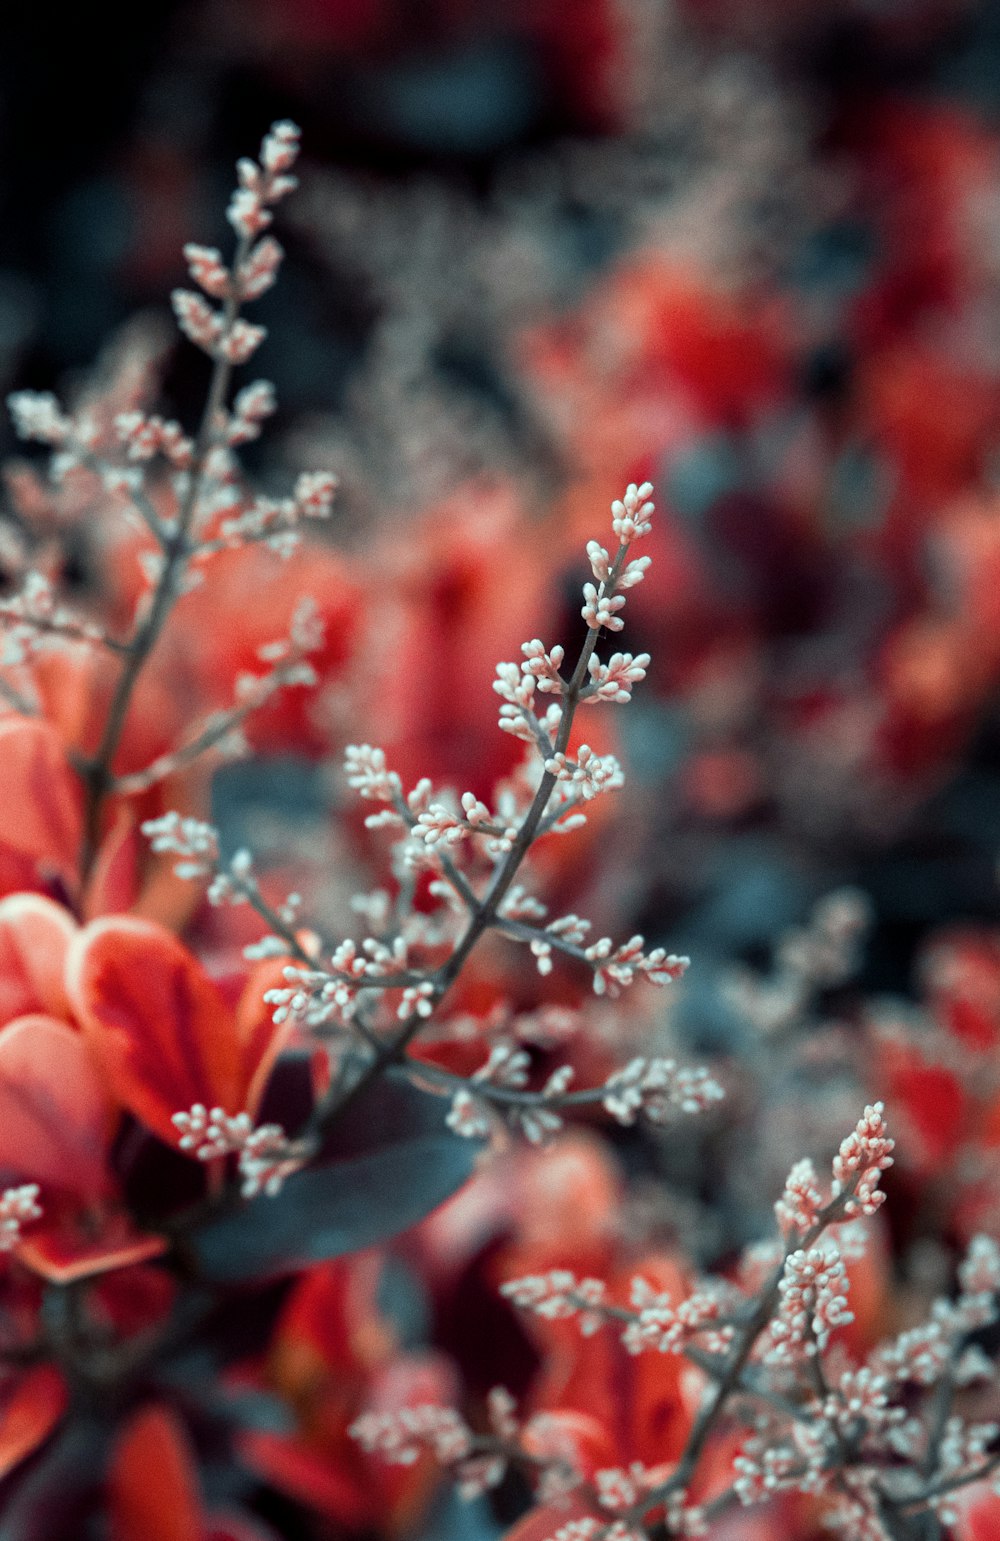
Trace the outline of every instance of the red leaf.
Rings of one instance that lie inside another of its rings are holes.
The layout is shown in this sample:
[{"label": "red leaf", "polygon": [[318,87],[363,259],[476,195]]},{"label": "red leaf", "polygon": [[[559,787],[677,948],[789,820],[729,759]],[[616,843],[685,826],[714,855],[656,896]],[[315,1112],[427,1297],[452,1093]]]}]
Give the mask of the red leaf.
[{"label": "red leaf", "polygon": [[166,1241],[162,1237],[138,1231],[125,1211],[117,1205],[88,1211],[75,1203],[43,1194],[41,1199],[44,1209],[43,1220],[28,1230],[17,1250],[18,1261],[39,1276],[60,1285],[140,1264],[161,1255],[166,1249]]},{"label": "red leaf", "polygon": [[303,1439],[260,1430],[249,1430],[238,1437],[237,1446],[242,1461],[271,1485],[302,1503],[334,1517],[343,1526],[357,1532],[371,1527],[371,1510],[378,1507],[376,1494],[380,1493],[370,1474],[353,1451],[340,1454],[339,1460],[326,1448],[309,1446]]},{"label": "red leaf", "polygon": [[108,1483],[108,1501],[111,1541],[198,1541],[204,1534],[204,1522],[198,1487],[194,1454],[184,1427],[174,1413],[164,1406],[148,1405],[134,1416],[117,1443],[111,1462]]},{"label": "red leaf", "polygon": [[95,1200],[111,1191],[111,1183],[104,1159],[112,1111],[97,1069],[82,1036],[64,1023],[39,1014],[21,1017],[0,1030],[0,1172]]},{"label": "red leaf", "polygon": [[78,852],[82,833],[82,789],[69,764],[61,741],[53,726],[41,720],[17,717],[0,721],[0,755],[4,768],[4,795],[0,803],[0,846],[32,858],[36,863],[50,867],[66,879],[75,882]]},{"label": "red leaf", "polygon": [[0,1478],[4,1477],[48,1436],[65,1412],[68,1401],[68,1392],[61,1373],[52,1365],[40,1365],[26,1372],[15,1385],[0,1413]]},{"label": "red leaf", "polygon": [[[68,958],[68,992],[85,1036],[106,1071],[114,1096],[149,1128],[173,1146],[177,1142],[172,1116],[198,1102],[234,1113],[244,1110],[257,1059],[251,1061],[223,996],[193,955],[165,927],[133,917],[111,917],[90,923],[78,936]],[[252,1035],[252,1053],[258,1058],[263,1049],[258,1035]]]},{"label": "red leaf", "polygon": [[65,909],[39,894],[13,894],[0,902],[0,1023],[6,1023],[17,1017],[38,1013],[64,1018],[70,1014],[65,987],[65,968],[68,949],[77,929],[75,922]]},{"label": "red leaf", "polygon": [[581,1518],[593,1512],[578,1499],[570,1497],[565,1505],[548,1504],[533,1508],[511,1529],[504,1534],[503,1541],[550,1541],[556,1532],[573,1520]]},{"label": "red leaf", "polygon": [[84,911],[86,918],[126,912],[134,907],[140,885],[141,860],[148,849],[148,844],[142,840],[131,808],[123,803],[117,810],[114,821],[101,842],[84,895]]},{"label": "red leaf", "polygon": [[276,1533],[255,1519],[243,1514],[237,1514],[226,1511],[213,1511],[208,1517],[208,1529],[205,1535],[205,1541],[278,1541]]},{"label": "red leaf", "polygon": [[955,1508],[958,1512],[958,1520],[953,1530],[957,1541],[995,1541],[1000,1532],[1000,1495],[993,1492],[987,1482],[979,1482],[954,1495]]},{"label": "red leaf", "polygon": [[276,1028],[273,1019],[274,1007],[263,1000],[266,991],[287,986],[284,971],[291,961],[287,956],[262,962],[252,971],[239,1000],[236,1011],[236,1029],[247,1083],[246,1110],[255,1114],[258,1108],[276,1059],[294,1030],[291,1020]]}]

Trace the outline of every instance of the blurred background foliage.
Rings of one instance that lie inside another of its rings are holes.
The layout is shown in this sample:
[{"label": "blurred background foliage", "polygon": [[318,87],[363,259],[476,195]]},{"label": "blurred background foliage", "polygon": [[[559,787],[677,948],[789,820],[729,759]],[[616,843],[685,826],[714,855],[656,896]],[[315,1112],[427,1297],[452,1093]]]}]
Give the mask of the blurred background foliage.
[{"label": "blurred background foliage", "polygon": [[[985,0],[532,0],[158,0],[114,14],[41,1],[7,10],[0,70],[0,381],[45,390],[73,378],[136,311],[158,324],[187,239],[219,239],[233,161],[275,116],[301,122],[306,150],[302,189],[285,218],[286,274],[260,311],[270,330],[259,366],[279,387],[278,430],[250,455],[265,485],[298,466],[330,463],[343,478],[333,537],[359,560],[414,537],[448,646],[469,648],[487,715],[493,637],[481,567],[521,576],[509,530],[557,528],[582,540],[627,475],[657,481],[666,532],[628,643],[654,652],[656,674],[620,729],[633,782],[606,877],[617,914],[696,959],[683,1019],[693,1044],[721,1049],[757,1042],[716,965],[769,967],[777,941],[829,890],[852,884],[870,897],[875,921],[852,990],[820,1005],[850,1019],[864,993],[913,991],[915,959],[943,923],[996,921],[1000,834],[1000,508],[996,486],[1000,380],[1000,12]],[[225,772],[216,786],[219,817],[234,834],[324,803],[315,772],[271,762]],[[557,539],[533,615],[568,637],[581,564]],[[427,738],[442,775],[477,776],[476,732],[454,700]],[[200,361],[181,349],[165,365],[164,400],[190,422],[205,382]],[[434,541],[434,513],[464,498],[472,529],[501,531],[461,558]]]}]

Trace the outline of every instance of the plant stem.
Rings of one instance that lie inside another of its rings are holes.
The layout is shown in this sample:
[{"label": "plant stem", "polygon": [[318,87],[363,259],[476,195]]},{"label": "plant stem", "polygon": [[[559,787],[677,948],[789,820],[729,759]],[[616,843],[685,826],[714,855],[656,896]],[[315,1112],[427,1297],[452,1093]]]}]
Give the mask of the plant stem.
[{"label": "plant stem", "polygon": [[187,482],[174,527],[161,537],[163,564],[147,612],[130,641],[123,645],[124,661],[111,701],[98,748],[83,769],[85,792],[84,830],[80,862],[82,879],[86,880],[96,856],[103,805],[114,785],[112,764],[124,732],[135,688],[162,632],[177,596],[179,582],[191,550],[190,531],[202,492],[209,457],[215,445],[217,421],[226,399],[234,366],[223,354],[225,342],[239,313],[241,301],[236,277],[250,250],[250,239],[243,236],[238,243],[232,270],[234,277],[225,301],[222,326],[205,404],[194,443]]}]

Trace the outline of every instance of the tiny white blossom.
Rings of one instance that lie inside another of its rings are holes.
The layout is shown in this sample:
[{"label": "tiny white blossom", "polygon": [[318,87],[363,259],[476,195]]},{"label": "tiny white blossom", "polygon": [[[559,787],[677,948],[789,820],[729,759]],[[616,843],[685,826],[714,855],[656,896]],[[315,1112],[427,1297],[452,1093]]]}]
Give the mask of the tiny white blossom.
[{"label": "tiny white blossom", "polygon": [[656,507],[651,500],[653,485],[645,481],[642,485],[630,484],[621,500],[617,500],[611,504],[613,530],[621,543],[625,545],[651,531],[650,519]]}]

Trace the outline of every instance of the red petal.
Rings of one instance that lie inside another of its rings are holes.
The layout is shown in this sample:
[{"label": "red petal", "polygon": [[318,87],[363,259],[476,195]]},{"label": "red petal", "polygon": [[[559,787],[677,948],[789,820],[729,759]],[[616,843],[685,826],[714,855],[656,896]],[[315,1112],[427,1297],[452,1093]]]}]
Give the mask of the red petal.
[{"label": "red petal", "polygon": [[176,1416],[167,1407],[151,1405],[136,1413],[118,1442],[111,1461],[108,1483],[108,1502],[111,1541],[198,1541],[204,1534],[204,1522],[197,1481],[195,1460],[186,1431]]},{"label": "red petal", "polygon": [[0,804],[0,846],[31,857],[36,863],[50,867],[68,880],[74,880],[82,831],[82,789],[67,760],[62,742],[51,724],[37,719],[13,718],[0,721],[0,756],[4,769],[4,794]]},{"label": "red petal", "polygon": [[41,1365],[26,1372],[16,1385],[0,1414],[0,1478],[4,1477],[48,1436],[65,1412],[68,1401],[68,1392],[61,1373],[53,1366]]},{"label": "red petal", "polygon": [[95,1064],[81,1035],[64,1023],[42,1015],[30,1015],[16,1020],[0,1030],[0,1172],[39,1183],[43,1189],[50,1186],[92,1199],[108,1192],[111,1185],[105,1162],[106,1141],[112,1112]]},{"label": "red petal", "polygon": [[0,901],[0,1024],[35,1012],[62,1018],[69,1016],[69,1006],[65,988],[65,970],[68,948],[77,930],[75,922],[64,908],[38,894],[14,894]]},{"label": "red petal", "polygon": [[133,917],[112,917],[90,923],[78,936],[70,952],[67,973],[69,995],[85,1036],[104,1068],[115,1097],[167,1143],[177,1144],[172,1115],[199,1103],[242,1112],[249,1083],[234,1020],[219,991],[192,954],[165,927]]}]

